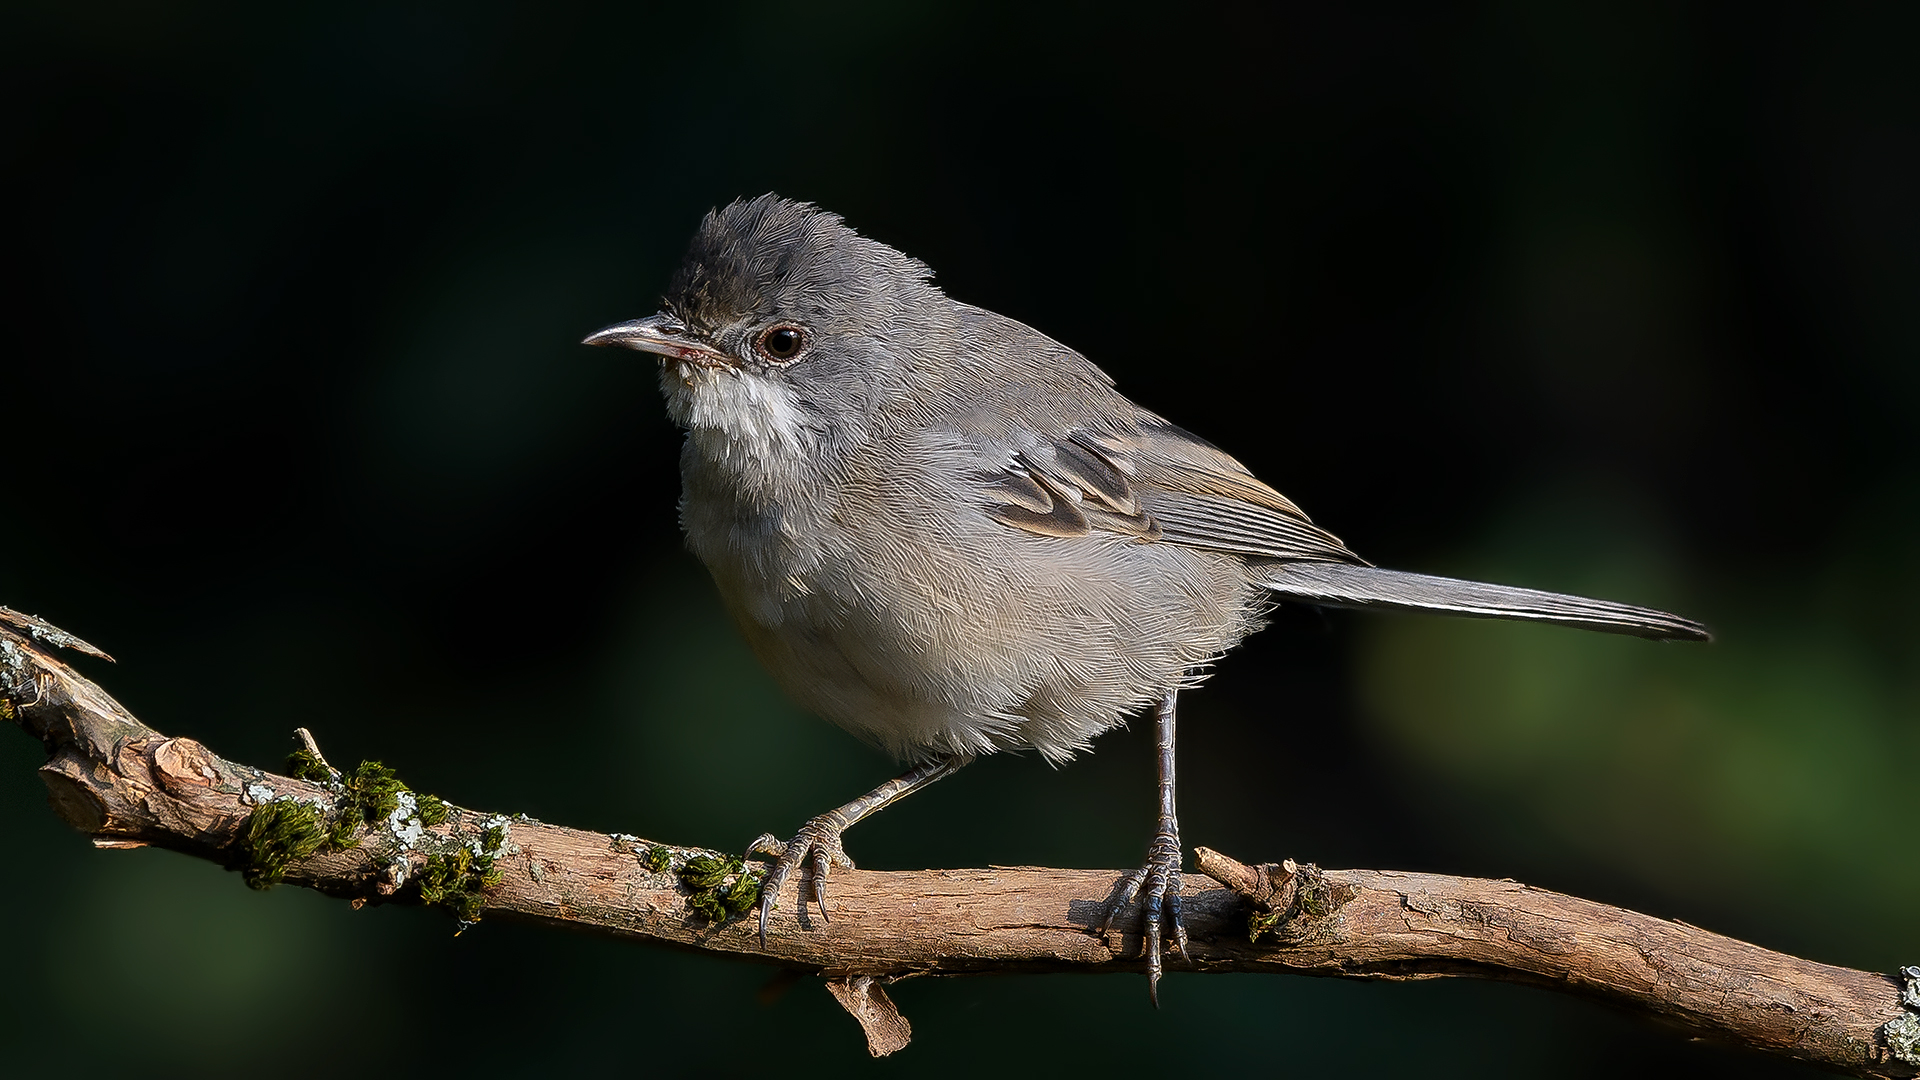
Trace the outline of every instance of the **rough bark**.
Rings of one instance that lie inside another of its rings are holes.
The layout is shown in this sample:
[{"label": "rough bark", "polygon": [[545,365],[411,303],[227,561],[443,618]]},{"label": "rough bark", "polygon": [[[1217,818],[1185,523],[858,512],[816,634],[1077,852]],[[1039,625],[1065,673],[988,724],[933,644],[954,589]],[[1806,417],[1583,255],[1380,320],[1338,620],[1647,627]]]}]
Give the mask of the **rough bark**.
[{"label": "rough bark", "polygon": [[[877,1056],[905,1047],[911,1030],[884,991],[885,983],[910,976],[977,973],[1142,970],[1139,935],[1098,930],[1123,872],[1016,867],[898,872],[838,871],[832,880],[833,921],[799,909],[792,882],[764,942],[735,911],[754,888],[736,866],[712,852],[448,806],[388,784],[377,802],[378,774],[331,771],[312,745],[302,780],[227,761],[192,739],[171,738],[144,726],[102,690],[48,654],[55,647],[105,654],[38,620],[0,607],[0,715],[44,741],[50,756],[42,771],[55,812],[104,848],[159,845],[242,869],[257,886],[280,880],[362,903],[439,902],[463,918],[509,918],[569,925],[619,937],[727,954],[818,974],[864,1029]],[[1182,893],[1192,947],[1172,970],[1280,972],[1385,979],[1470,976],[1526,983],[1581,994],[1676,1023],[1695,1034],[1865,1077],[1920,1076],[1920,967],[1893,976],[1840,968],[1773,952],[1701,929],[1512,882],[1371,870],[1324,871],[1291,862],[1250,867],[1200,848],[1196,864],[1213,880],[1187,875]]]}]

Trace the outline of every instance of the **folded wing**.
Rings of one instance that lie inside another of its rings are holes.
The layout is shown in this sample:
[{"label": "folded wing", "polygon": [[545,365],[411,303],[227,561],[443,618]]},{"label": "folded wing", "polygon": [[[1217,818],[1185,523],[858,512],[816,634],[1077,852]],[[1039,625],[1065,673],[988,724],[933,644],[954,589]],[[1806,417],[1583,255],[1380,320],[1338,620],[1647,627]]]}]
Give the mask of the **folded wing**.
[{"label": "folded wing", "polygon": [[1458,616],[1532,621],[1656,639],[1708,640],[1707,630],[1696,622],[1653,609],[1563,594],[1383,569],[1369,565],[1228,454],[1180,429],[1155,418],[1128,432],[1073,431],[1063,438],[1022,449],[988,488],[994,500],[987,512],[1002,523],[1042,535],[1071,538],[1102,530],[1147,542],[1169,543],[1246,556],[1251,579],[1283,599],[1326,606],[1427,611]]}]

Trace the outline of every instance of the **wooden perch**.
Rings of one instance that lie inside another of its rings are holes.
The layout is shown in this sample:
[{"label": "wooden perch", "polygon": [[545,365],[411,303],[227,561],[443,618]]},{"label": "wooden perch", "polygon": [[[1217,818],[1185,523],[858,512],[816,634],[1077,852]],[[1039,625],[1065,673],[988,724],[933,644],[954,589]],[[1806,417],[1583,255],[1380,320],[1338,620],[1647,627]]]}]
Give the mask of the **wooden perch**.
[{"label": "wooden perch", "polygon": [[[1016,867],[898,872],[840,871],[832,879],[830,924],[800,908],[790,885],[764,945],[740,911],[758,888],[752,870],[711,852],[460,808],[408,791],[378,766],[335,771],[309,739],[295,778],[227,761],[195,741],[154,732],[49,653],[56,646],[106,655],[39,620],[0,607],[0,715],[44,741],[50,758],[41,771],[56,813],[103,848],[158,845],[241,869],[258,887],[284,880],[354,902],[441,903],[464,919],[515,918],[731,955],[819,974],[864,1029],[876,1056],[904,1047],[911,1032],[883,987],[907,976],[979,973],[1142,970],[1138,934],[1102,935],[1097,928],[1123,872]],[[1704,930],[1512,882],[1369,870],[1324,871],[1290,862],[1252,867],[1200,848],[1196,864],[1212,881],[1189,874],[1183,888],[1191,955],[1168,958],[1171,970],[1280,972],[1385,979],[1470,976],[1526,983],[1595,997],[1710,1038],[1864,1077],[1920,1076],[1920,967],[1892,976],[1845,969],[1776,953]]]}]

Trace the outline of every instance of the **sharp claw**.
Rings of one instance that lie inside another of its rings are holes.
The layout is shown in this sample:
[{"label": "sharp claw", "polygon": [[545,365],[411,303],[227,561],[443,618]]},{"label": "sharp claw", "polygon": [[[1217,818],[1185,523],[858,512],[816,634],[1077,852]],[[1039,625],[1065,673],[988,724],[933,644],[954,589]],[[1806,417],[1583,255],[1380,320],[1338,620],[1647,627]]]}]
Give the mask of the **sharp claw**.
[{"label": "sharp claw", "polygon": [[830,861],[825,851],[816,845],[812,853],[812,877],[813,899],[820,912],[822,922],[826,923],[830,921],[825,900],[825,884],[829,871]]},{"label": "sharp claw", "polygon": [[1159,917],[1159,903],[1157,898],[1150,903],[1145,932],[1145,947],[1149,981],[1150,999],[1158,1008],[1157,993],[1157,985],[1162,972],[1163,964],[1161,951],[1162,933]]},{"label": "sharp claw", "polygon": [[1109,906],[1100,928],[1103,937],[1111,930],[1114,921],[1120,910],[1134,902],[1138,895],[1146,875],[1145,868],[1131,872],[1127,877],[1125,888],[1114,902]]},{"label": "sharp claw", "polygon": [[1181,881],[1178,840],[1170,836],[1161,836],[1151,848],[1146,865],[1128,875],[1109,907],[1100,928],[1103,936],[1108,933],[1120,911],[1138,899],[1142,900],[1141,923],[1143,957],[1149,981],[1149,999],[1158,1007],[1158,984],[1165,968],[1164,953],[1177,951],[1183,958],[1188,956],[1189,939],[1185,929],[1180,895]]},{"label": "sharp claw", "polygon": [[761,892],[758,903],[758,934],[760,943],[764,948],[767,943],[767,933],[770,915],[779,891],[787,875],[784,863],[778,861],[768,871],[762,881]]},{"label": "sharp claw", "polygon": [[798,888],[799,912],[804,915],[809,899],[817,907],[823,924],[830,921],[825,894],[825,883],[834,866],[853,867],[839,846],[839,827],[823,818],[808,822],[791,841],[781,842],[766,833],[749,847],[749,854],[759,853],[774,856],[774,862],[763,879],[759,904],[759,935],[762,946],[766,944],[768,927],[777,896],[787,880],[797,872],[805,875]]},{"label": "sharp claw", "polygon": [[1181,906],[1180,891],[1181,882],[1178,873],[1171,876],[1168,895],[1169,913],[1174,932],[1173,948],[1179,952],[1183,958],[1188,958],[1188,936],[1185,929]]}]

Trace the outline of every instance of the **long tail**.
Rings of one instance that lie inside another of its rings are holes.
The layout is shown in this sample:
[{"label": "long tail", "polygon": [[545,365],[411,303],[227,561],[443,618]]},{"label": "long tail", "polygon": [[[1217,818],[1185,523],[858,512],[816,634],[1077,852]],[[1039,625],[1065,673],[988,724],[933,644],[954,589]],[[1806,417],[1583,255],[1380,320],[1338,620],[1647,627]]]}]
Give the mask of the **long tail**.
[{"label": "long tail", "polygon": [[1314,562],[1295,562],[1276,565],[1263,576],[1262,583],[1280,597],[1323,606],[1427,611],[1466,617],[1525,620],[1660,640],[1708,641],[1711,636],[1700,623],[1657,610],[1568,595],[1349,564]]}]

